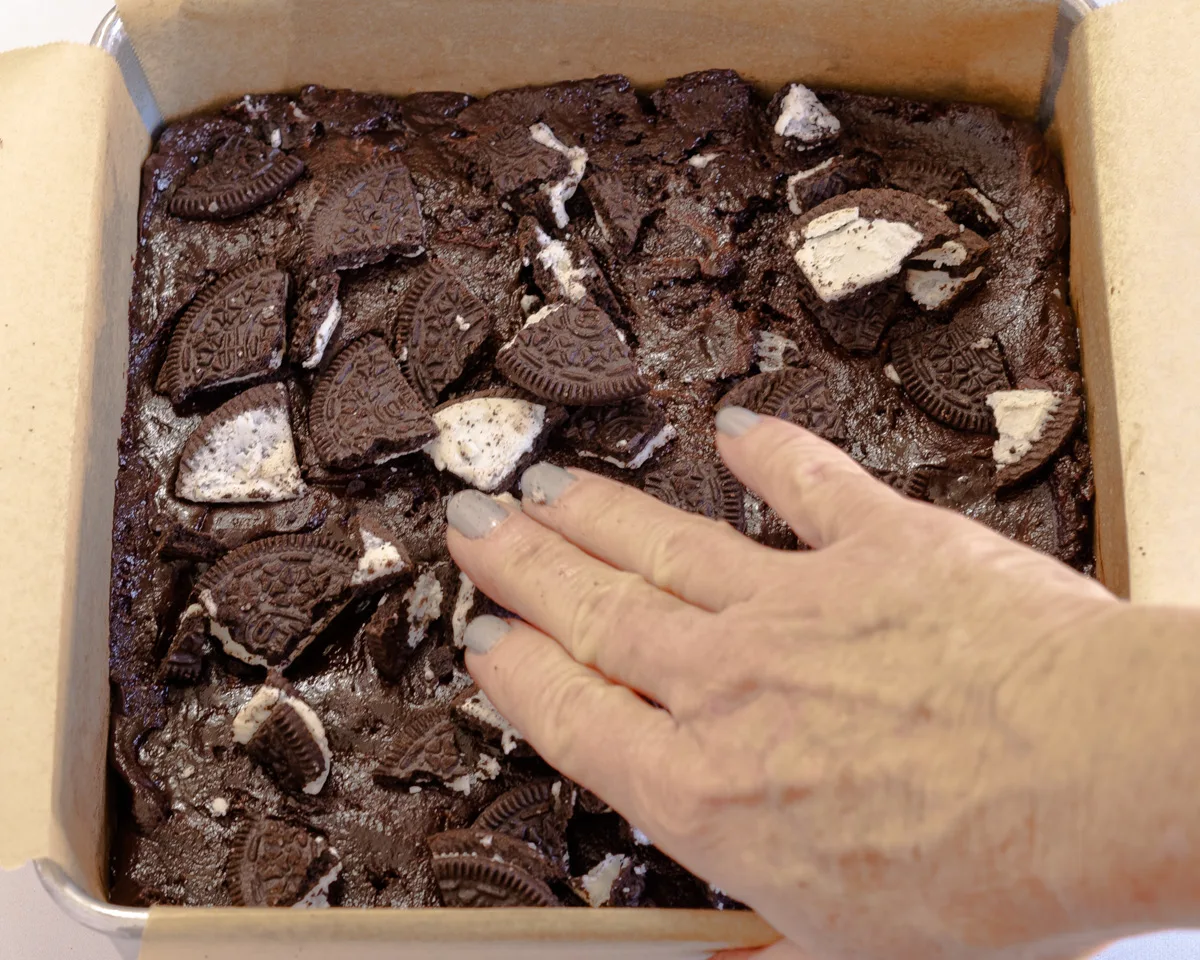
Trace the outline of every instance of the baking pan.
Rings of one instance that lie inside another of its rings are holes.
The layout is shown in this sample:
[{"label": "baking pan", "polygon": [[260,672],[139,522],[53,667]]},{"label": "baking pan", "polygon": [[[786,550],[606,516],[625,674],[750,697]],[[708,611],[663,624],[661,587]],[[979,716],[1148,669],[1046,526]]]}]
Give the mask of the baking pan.
[{"label": "baking pan", "polygon": [[[1136,599],[1200,601],[1196,560],[1184,560],[1200,525],[1200,504],[1187,494],[1198,456],[1180,456],[1173,439],[1141,431],[1135,444],[1125,423],[1141,419],[1158,398],[1146,391],[1146,370],[1170,367],[1171,350],[1146,348],[1144,311],[1171,317],[1171,301],[1157,301],[1144,285],[1154,279],[1164,298],[1173,294],[1171,281],[1136,274],[1136,251],[1169,218],[1167,202],[1145,184],[1194,183],[1194,173],[1146,157],[1100,128],[1100,121],[1138,102],[1149,81],[1164,82],[1149,60],[1171,64],[1171,82],[1190,90],[1200,86],[1200,71],[1180,71],[1180,60],[1158,55],[1164,41],[1200,35],[1200,20],[1185,0],[1165,0],[1154,14],[1149,0],[1136,0],[1087,16],[1090,0],[977,0],[966,4],[944,0],[897,0],[863,26],[868,1],[789,0],[772,8],[810,17],[812,44],[797,49],[795,65],[760,31],[767,85],[786,78],[889,93],[883,67],[893,64],[897,94],[986,101],[1051,126],[1052,141],[1062,145],[1072,199],[1072,293],[1081,324],[1097,473],[1100,575],[1109,586]],[[220,942],[231,950],[252,943],[259,954],[306,940],[330,956],[329,945],[354,941],[362,955],[423,956],[437,943],[439,955],[508,956],[573,955],[701,956],[714,946],[769,943],[772,931],[752,914],[655,910],[469,911],[274,911],[116,907],[102,901],[96,879],[103,875],[104,841],[64,823],[65,841],[44,844],[47,853],[67,848],[75,855],[37,856],[37,871],[48,891],[72,919],[113,936],[147,937],[144,956],[192,957]],[[168,118],[253,89],[288,89],[307,82],[387,89],[370,81],[370,67],[314,59],[311,72],[294,77],[278,64],[240,61],[238,71],[203,62],[227,40],[262,24],[237,29],[221,19],[247,12],[249,0],[211,0],[201,17],[191,0],[129,2],[130,28],[114,10],[101,22],[92,43],[113,56],[141,122],[153,135]],[[720,1],[700,8],[686,0],[614,4],[624,12],[671,31],[684,10],[689,31],[708,31],[712,53],[693,36],[663,47],[662,62],[589,35],[592,51],[579,62],[628,73],[640,84],[705,66],[744,67],[755,15]],[[545,41],[573,46],[564,29],[612,16],[613,4],[582,0],[521,0],[505,13]],[[961,43],[929,68],[899,52],[880,66],[870,44],[889,41],[886,19],[905,16],[960,32]],[[485,7],[477,0],[431,4],[398,0],[386,7],[429,31],[448,23],[467,35]],[[474,92],[525,82],[603,71],[555,67],[558,61],[542,66],[491,64]],[[69,678],[60,677],[27,699],[35,716],[70,715]],[[1121,7],[1138,7],[1148,25],[1124,47],[1112,38]],[[306,9],[308,26],[321,21],[311,1],[276,0],[259,8],[263,17],[304,29],[285,12],[291,3]],[[1137,172],[1141,201],[1159,217],[1152,223],[1140,220],[1120,185],[1129,172]],[[999,53],[990,59],[973,54],[985,46],[962,9],[977,12],[979,25],[997,28]],[[404,76],[409,90],[451,85],[432,67]],[[863,76],[845,58],[847,32],[865,40]],[[1171,552],[1183,575],[1143,560],[1148,545]],[[1181,122],[1173,155],[1196,156],[1194,129]],[[469,68],[443,36],[436,52],[449,71]],[[1174,401],[1178,427],[1200,420],[1200,403]],[[1102,83],[1108,61],[1137,76],[1127,84]],[[42,814],[55,827],[69,819],[61,802],[47,801]],[[61,739],[34,744],[52,759],[62,757]],[[36,651],[17,640],[12,659],[34,662]],[[194,52],[180,48],[182,30],[200,31]],[[1144,484],[1132,465],[1151,462],[1160,466]],[[170,82],[170,63],[180,61],[188,82]],[[0,844],[4,864],[25,858]],[[1082,23],[1074,53],[1065,57],[1072,31]],[[95,441],[115,445],[116,435]]]}]

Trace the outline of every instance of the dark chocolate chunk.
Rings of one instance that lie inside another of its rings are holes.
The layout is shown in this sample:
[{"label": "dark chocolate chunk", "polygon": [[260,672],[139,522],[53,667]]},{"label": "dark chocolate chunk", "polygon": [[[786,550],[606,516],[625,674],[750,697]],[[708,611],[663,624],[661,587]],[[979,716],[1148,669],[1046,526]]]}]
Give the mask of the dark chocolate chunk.
[{"label": "dark chocolate chunk", "polygon": [[297,304],[290,347],[291,360],[306,369],[317,369],[331,354],[329,348],[337,334],[341,318],[341,305],[338,299],[340,284],[340,275],[335,272],[316,275],[307,282]]},{"label": "dark chocolate chunk", "polygon": [[643,481],[645,491],[671,506],[716,520],[724,520],[739,531],[744,528],[743,490],[737,480],[722,465],[702,460],[681,459],[647,474]]},{"label": "dark chocolate chunk", "polygon": [[203,503],[245,503],[286,501],[300,496],[304,491],[292,433],[287,389],[281,384],[264,384],[239,394],[205,417],[189,437],[181,451],[175,491],[180,499]]},{"label": "dark chocolate chunk", "polygon": [[639,397],[618,405],[582,408],[575,413],[562,433],[564,437],[575,442],[583,455],[599,457],[612,464],[628,469],[637,469],[644,465],[650,457],[676,435],[674,428],[668,423],[661,405],[647,397]]},{"label": "dark chocolate chunk", "polygon": [[892,363],[908,396],[931,417],[958,429],[980,433],[989,433],[993,428],[992,414],[985,401],[989,393],[1009,389],[1010,382],[993,337],[977,338],[952,324],[897,341],[892,347]]},{"label": "dark chocolate chunk", "polygon": [[322,630],[346,602],[357,558],[353,550],[341,541],[318,534],[287,534],[251,542],[232,551],[202,575],[196,585],[196,594],[212,622],[211,630],[229,654],[254,665],[277,666],[287,664]]},{"label": "dark chocolate chunk", "polygon": [[464,757],[464,744],[458,727],[443,710],[435,707],[413,715],[398,731],[374,774],[375,779],[383,785],[403,787],[412,784],[438,783],[447,784],[459,777],[469,776],[475,768],[470,756]]},{"label": "dark chocolate chunk", "polygon": [[286,307],[289,285],[288,274],[276,268],[274,261],[258,259],[219,278],[196,297],[176,322],[166,357],[155,384],[158,391],[169,396],[175,405],[181,405],[201,392],[231,384],[266,379],[282,366],[286,336]]},{"label": "dark chocolate chunk", "polygon": [[498,354],[496,364],[498,370],[511,381],[540,397],[570,405],[612,403],[646,393],[651,385],[639,372],[631,354],[606,313],[586,301],[578,304],[562,304],[546,308],[539,320],[529,322]]},{"label": "dark chocolate chunk", "polygon": [[486,306],[472,292],[457,273],[446,265],[431,260],[417,272],[397,310],[395,348],[418,389],[429,403],[435,404],[446,387],[461,377],[469,359],[486,341],[495,323]]},{"label": "dark chocolate chunk", "polygon": [[1014,463],[1003,465],[997,473],[997,484],[1001,489],[1014,487],[1038,473],[1059,454],[1074,434],[1082,421],[1083,403],[1080,397],[1073,395],[1059,395],[1059,404],[1044,426],[1041,436],[1033,442],[1031,448]]},{"label": "dark chocolate chunk", "polygon": [[[263,704],[261,708],[267,712],[265,719],[249,721],[257,724],[245,744],[247,752],[255,761],[266,769],[282,789],[298,794],[317,794],[324,785],[330,767],[324,730],[316,714],[293,694],[282,696],[272,704]],[[263,687],[268,691],[277,688]]]},{"label": "dark chocolate chunk", "polygon": [[354,170],[332,183],[314,209],[308,224],[306,238],[309,267],[318,271],[354,269],[382,260],[390,255],[415,256],[423,252],[425,244],[424,225],[418,200],[408,169],[399,158],[390,157],[374,164]]},{"label": "dark chocolate chunk", "polygon": [[299,158],[285,154],[249,137],[236,136],[228,139],[215,150],[210,161],[196,169],[180,184],[170,201],[170,212],[176,216],[197,219],[226,219],[247,213],[274,199],[299,178],[305,166]]},{"label": "dark chocolate chunk", "polygon": [[724,396],[718,406],[741,406],[760,414],[781,418],[810,430],[833,442],[846,439],[846,432],[839,408],[829,393],[825,378],[820,372],[804,369],[785,369],[756,375],[741,382]]},{"label": "dark chocolate chunk", "polygon": [[231,844],[227,867],[226,880],[232,902],[238,906],[292,906],[316,891],[324,892],[340,870],[336,856],[323,839],[316,837],[305,828],[274,819],[246,822],[238,831]]},{"label": "dark chocolate chunk", "polygon": [[605,239],[619,256],[628,256],[636,245],[642,224],[648,213],[634,191],[625,187],[617,175],[603,171],[591,171],[581,183],[595,213],[597,225]]},{"label": "dark chocolate chunk", "polygon": [[437,428],[419,397],[405,379],[382,338],[372,334],[352,343],[339,354],[329,368],[316,380],[309,411],[309,423],[313,444],[322,463],[330,468],[346,470],[380,463],[418,450],[437,435]]}]

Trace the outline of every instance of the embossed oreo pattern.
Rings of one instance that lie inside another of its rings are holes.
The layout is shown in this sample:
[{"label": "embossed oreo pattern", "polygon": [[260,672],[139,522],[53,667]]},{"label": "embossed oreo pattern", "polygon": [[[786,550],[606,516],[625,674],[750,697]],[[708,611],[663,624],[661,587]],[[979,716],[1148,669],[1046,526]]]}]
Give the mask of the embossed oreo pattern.
[{"label": "embossed oreo pattern", "polygon": [[743,491],[739,483],[723,466],[707,461],[684,461],[680,460],[652,472],[645,477],[643,483],[645,491],[673,507],[717,520],[724,520],[736,529],[744,529]]},{"label": "embossed oreo pattern", "polygon": [[215,151],[211,161],[198,167],[177,189],[170,202],[170,212],[177,216],[195,219],[228,219],[247,213],[274,199],[298,179],[304,170],[304,163],[298,158],[268,147],[249,137],[236,136],[230,138]]},{"label": "embossed oreo pattern", "polygon": [[282,366],[286,334],[286,306],[290,278],[270,260],[253,261],[221,277],[197,296],[177,321],[165,360],[158,375],[157,390],[168,395],[176,406],[185,403],[203,391],[231,384],[265,379]]},{"label": "embossed oreo pattern", "polygon": [[917,405],[933,418],[961,430],[983,433],[992,431],[992,414],[986,403],[987,394],[1009,389],[1010,384],[1002,359],[991,338],[978,339],[952,324],[935,328],[923,336],[901,340],[892,346],[892,361],[906,392]]}]

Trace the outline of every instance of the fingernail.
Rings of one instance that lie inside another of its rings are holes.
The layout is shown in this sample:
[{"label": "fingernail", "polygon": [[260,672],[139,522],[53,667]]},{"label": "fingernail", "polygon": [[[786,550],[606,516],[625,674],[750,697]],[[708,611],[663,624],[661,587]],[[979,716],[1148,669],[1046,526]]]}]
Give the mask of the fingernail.
[{"label": "fingernail", "polygon": [[487,536],[509,516],[509,511],[501,504],[494,499],[476,490],[467,490],[455,494],[450,500],[447,506],[447,519],[450,526],[469,539],[480,539]]},{"label": "fingernail", "polygon": [[735,438],[743,436],[761,421],[761,417],[750,410],[740,406],[729,406],[720,410],[716,416],[716,426],[718,431],[727,436]]},{"label": "fingernail", "polygon": [[528,468],[522,476],[520,485],[523,499],[527,499],[536,504],[552,504],[576,481],[575,477],[566,470],[553,464],[542,462]]},{"label": "fingernail", "polygon": [[482,615],[471,621],[467,626],[463,635],[463,642],[466,648],[477,654],[486,654],[498,644],[511,629],[511,625],[503,619],[489,615]]}]

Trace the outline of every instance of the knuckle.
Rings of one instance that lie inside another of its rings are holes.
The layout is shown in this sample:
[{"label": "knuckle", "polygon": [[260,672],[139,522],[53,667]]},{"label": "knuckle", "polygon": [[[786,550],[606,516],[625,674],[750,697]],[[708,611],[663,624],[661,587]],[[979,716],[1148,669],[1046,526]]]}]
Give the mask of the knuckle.
[{"label": "knuckle", "polygon": [[646,568],[650,583],[661,588],[678,582],[681,571],[697,561],[696,548],[700,524],[716,523],[700,518],[695,519],[672,517],[668,520],[655,522],[646,532],[646,542],[648,549]]},{"label": "knuckle", "polygon": [[523,525],[515,526],[503,546],[506,570],[520,572],[543,569],[550,558],[552,540],[537,530],[529,530]]},{"label": "knuckle", "polygon": [[568,638],[572,652],[577,660],[595,665],[606,642],[621,632],[623,623],[630,611],[638,608],[639,594],[646,584],[639,575],[622,571],[590,579],[580,587],[572,614]]}]

